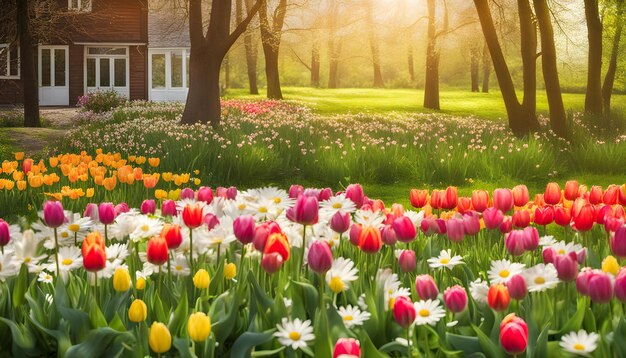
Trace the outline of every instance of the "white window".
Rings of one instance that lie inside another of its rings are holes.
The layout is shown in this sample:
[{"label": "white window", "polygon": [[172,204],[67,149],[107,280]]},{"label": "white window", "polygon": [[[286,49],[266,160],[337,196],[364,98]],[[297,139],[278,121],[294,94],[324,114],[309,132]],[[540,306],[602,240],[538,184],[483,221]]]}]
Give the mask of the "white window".
[{"label": "white window", "polygon": [[129,94],[129,60],[128,47],[87,47],[85,59],[85,84],[88,92],[104,90],[113,90],[128,98]]},{"label": "white window", "polygon": [[185,100],[189,84],[189,51],[186,49],[149,49],[148,71],[149,75],[149,99],[157,101],[181,101]]},{"label": "white window", "polygon": [[17,43],[11,44],[0,44],[0,78],[5,79],[20,79],[20,56],[19,47]]},{"label": "white window", "polygon": [[92,8],[91,0],[68,0],[68,9],[71,10],[79,11],[90,12]]}]

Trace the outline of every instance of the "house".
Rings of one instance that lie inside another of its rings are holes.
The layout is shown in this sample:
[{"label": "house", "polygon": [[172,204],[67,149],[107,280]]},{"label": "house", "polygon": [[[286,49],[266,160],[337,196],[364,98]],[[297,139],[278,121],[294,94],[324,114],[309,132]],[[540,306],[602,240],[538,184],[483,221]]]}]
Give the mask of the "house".
[{"label": "house", "polygon": [[[132,100],[148,98],[148,11],[147,0],[55,0],[63,11],[73,15],[66,17],[71,24],[55,23],[50,30],[53,35],[47,36],[47,40],[37,46],[37,71],[40,106],[72,106],[76,104],[78,97],[92,91],[113,90]],[[9,44],[0,44],[0,104],[13,104],[21,102],[22,95],[19,64],[19,48],[14,42]]]}]

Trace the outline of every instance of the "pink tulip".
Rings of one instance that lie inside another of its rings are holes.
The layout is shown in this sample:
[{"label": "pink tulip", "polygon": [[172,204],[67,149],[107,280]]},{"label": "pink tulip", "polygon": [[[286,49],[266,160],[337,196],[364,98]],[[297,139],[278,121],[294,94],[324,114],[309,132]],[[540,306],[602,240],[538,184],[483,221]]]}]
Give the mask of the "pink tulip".
[{"label": "pink tulip", "polygon": [[358,340],[351,338],[341,338],[337,340],[335,345],[332,358],[361,358],[361,350],[360,345]]},{"label": "pink tulip", "polygon": [[534,227],[527,227],[523,229],[524,237],[524,249],[527,251],[533,251],[537,249],[539,245],[539,235],[538,230]]},{"label": "pink tulip", "polygon": [[293,199],[297,199],[300,195],[304,193],[304,187],[300,185],[291,185],[288,192],[289,198]]},{"label": "pink tulip", "polygon": [[623,303],[626,302],[626,268],[622,267],[619,271],[615,280],[614,289],[614,293],[616,298]]},{"label": "pink tulip", "polygon": [[482,214],[485,226],[488,229],[494,229],[499,228],[502,223],[504,219],[503,212],[498,209],[494,207],[491,207],[484,210]]},{"label": "pink tulip", "polygon": [[511,232],[511,231],[513,227],[512,220],[511,216],[505,216],[499,228],[502,234],[507,233]]},{"label": "pink tulip", "polygon": [[509,211],[513,208],[513,197],[512,193],[510,189],[495,189],[493,196],[493,206],[505,213]]},{"label": "pink tulip", "polygon": [[401,296],[395,301],[392,312],[395,320],[401,327],[406,328],[412,325],[415,320],[416,316],[416,311],[414,305],[407,297]]},{"label": "pink tulip", "polygon": [[381,228],[381,236],[383,243],[390,246],[394,246],[396,243],[398,238],[394,229],[391,225],[386,225]]},{"label": "pink tulip", "polygon": [[325,201],[330,199],[333,195],[332,189],[328,188],[323,188],[325,189],[321,189],[318,196],[318,200],[321,201]]},{"label": "pink tulip", "polygon": [[402,250],[398,258],[398,262],[400,269],[404,272],[412,272],[415,270],[416,266],[416,255],[414,251],[412,250]]},{"label": "pink tulip", "polygon": [[61,226],[65,221],[65,214],[61,203],[56,201],[47,201],[44,205],[44,221],[46,225],[51,228],[57,228]]},{"label": "pink tulip", "polygon": [[209,231],[211,230],[220,223],[219,220],[216,215],[215,215],[211,213],[208,213],[204,216],[203,221],[204,223],[207,227]]},{"label": "pink tulip", "polygon": [[181,199],[194,199],[195,197],[195,193],[192,189],[188,188],[183,188],[180,195]]},{"label": "pink tulip", "polygon": [[416,290],[421,300],[425,300],[432,299],[436,299],[439,292],[437,287],[434,281],[433,277],[427,274],[417,275],[415,283]]},{"label": "pink tulip", "polygon": [[613,287],[611,279],[608,274],[598,270],[596,270],[594,274],[589,278],[588,283],[588,293],[590,298],[592,302],[599,303],[608,303],[611,299],[613,295]]},{"label": "pink tulip", "polygon": [[468,299],[467,294],[464,288],[458,285],[456,285],[446,289],[444,292],[444,301],[446,306],[451,312],[458,313],[464,311],[467,306]]},{"label": "pink tulip", "polygon": [[126,213],[130,211],[130,209],[127,203],[123,202],[118,204],[114,207],[114,217],[116,217],[121,214],[124,213]]},{"label": "pink tulip", "polygon": [[478,214],[470,211],[463,214],[464,234],[471,236],[478,234],[480,230],[480,220]]},{"label": "pink tulip", "polygon": [[97,222],[99,221],[98,205],[94,203],[88,203],[83,214],[83,217],[87,217],[91,219],[92,221]]},{"label": "pink tulip", "polygon": [[359,224],[353,224],[350,229],[349,235],[350,243],[355,246],[359,246],[359,240],[360,234],[362,230],[362,226]]},{"label": "pink tulip", "polygon": [[164,200],[162,204],[161,212],[163,216],[177,216],[177,212],[176,203],[172,200]]},{"label": "pink tulip", "polygon": [[273,252],[271,253],[263,254],[261,262],[262,267],[268,274],[272,274],[280,270],[284,262],[283,257],[277,252]]},{"label": "pink tulip", "polygon": [[295,205],[287,210],[286,215],[288,219],[294,222],[304,225],[311,225],[317,223],[319,210],[318,201],[315,197],[307,197],[303,195],[300,195],[297,200]]},{"label": "pink tulip", "polygon": [[622,258],[626,257],[626,225],[621,225],[623,226],[619,227],[611,237],[610,244],[611,242],[611,248],[614,254],[619,257]]},{"label": "pink tulip", "polygon": [[523,254],[525,250],[525,246],[524,244],[525,240],[525,236],[523,230],[513,230],[507,234],[505,241],[505,246],[507,251],[513,256],[519,256]]},{"label": "pink tulip", "polygon": [[346,212],[337,211],[330,219],[330,226],[333,231],[340,234],[345,233],[350,227],[351,222],[351,218],[350,213]]},{"label": "pink tulip", "polygon": [[446,221],[446,232],[449,239],[454,242],[461,242],[464,238],[465,232],[463,219],[459,218],[451,218]]},{"label": "pink tulip", "polygon": [[554,264],[558,274],[558,278],[564,281],[572,281],[576,279],[578,272],[578,264],[576,255],[573,251],[569,254],[565,255],[558,255],[555,257]]},{"label": "pink tulip", "polygon": [[405,216],[401,216],[396,218],[393,222],[393,228],[395,232],[396,236],[398,240],[405,243],[410,242],[414,240],[417,234],[415,226],[409,217]]},{"label": "pink tulip", "polygon": [[154,200],[150,199],[148,200],[144,200],[141,205],[140,209],[143,215],[153,215],[156,211],[156,204]]},{"label": "pink tulip", "polygon": [[197,192],[197,197],[198,201],[205,202],[206,204],[210,204],[213,200],[213,198],[214,198],[212,189],[209,187],[200,187]]},{"label": "pink tulip", "polygon": [[510,297],[517,300],[523,300],[527,293],[527,287],[526,282],[524,278],[520,273],[516,275],[512,276],[506,284]]},{"label": "pink tulip", "polygon": [[357,208],[361,208],[364,202],[364,198],[365,196],[363,190],[363,189],[360,184],[350,184],[346,189],[345,193],[345,197],[353,201],[355,204]]},{"label": "pink tulip", "polygon": [[233,228],[234,234],[238,241],[245,245],[251,243],[255,236],[255,218],[251,215],[246,215],[244,216],[238,216],[233,222]]},{"label": "pink tulip", "polygon": [[311,269],[315,272],[320,273],[324,273],[328,271],[331,267],[333,259],[332,252],[329,245],[323,241],[315,241],[309,248],[307,259],[308,264]]},{"label": "pink tulip", "polygon": [[1,219],[0,220],[0,246],[5,246],[9,243],[10,239],[10,233],[9,224],[5,221]]},{"label": "pink tulip", "polygon": [[556,250],[552,247],[545,247],[542,252],[542,254],[543,260],[545,264],[551,263],[554,264],[557,254]]},{"label": "pink tulip", "polygon": [[594,271],[591,267],[586,267],[581,270],[577,276],[576,281],[576,287],[578,292],[582,295],[588,295],[589,289],[589,279],[594,275]]}]

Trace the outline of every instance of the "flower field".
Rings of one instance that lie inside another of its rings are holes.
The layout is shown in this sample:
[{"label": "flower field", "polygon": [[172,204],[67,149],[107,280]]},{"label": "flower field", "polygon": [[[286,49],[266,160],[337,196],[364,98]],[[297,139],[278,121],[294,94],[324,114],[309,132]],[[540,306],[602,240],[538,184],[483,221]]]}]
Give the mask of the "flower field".
[{"label": "flower field", "polygon": [[[161,164],[157,157],[123,158],[120,154],[60,155],[38,164],[18,153],[15,161],[3,164],[3,174],[15,176],[17,189],[5,187],[12,180],[4,179],[4,201],[17,200],[30,208],[31,214],[0,222],[0,331],[0,347],[18,357],[57,354],[68,357],[170,355],[186,357],[305,356],[337,357],[476,356],[499,357],[626,356],[626,316],[626,227],[625,223],[626,185],[586,186],[570,180],[562,187],[554,181],[532,198],[525,185],[488,191],[478,190],[463,198],[454,186],[439,190],[406,190],[412,209],[367,197],[360,185],[353,183],[340,192],[292,185],[288,190],[271,187],[248,189],[199,187],[192,174],[151,173]],[[123,197],[143,198],[138,208],[129,207]],[[40,211],[36,198],[48,197]]]}]

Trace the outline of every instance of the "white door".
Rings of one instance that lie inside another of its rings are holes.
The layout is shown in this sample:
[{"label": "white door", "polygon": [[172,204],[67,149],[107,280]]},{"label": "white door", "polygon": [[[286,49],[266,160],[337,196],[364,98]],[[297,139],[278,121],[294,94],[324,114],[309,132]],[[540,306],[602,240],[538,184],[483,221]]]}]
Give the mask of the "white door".
[{"label": "white door", "polygon": [[113,90],[126,97],[129,97],[129,87],[128,80],[129,76],[128,61],[128,47],[88,47],[86,55],[85,79],[87,92],[92,92]]},{"label": "white door", "polygon": [[69,62],[68,58],[69,54],[68,46],[39,46],[38,53],[39,103],[43,106],[51,106],[55,105],[64,106],[69,106]]}]

